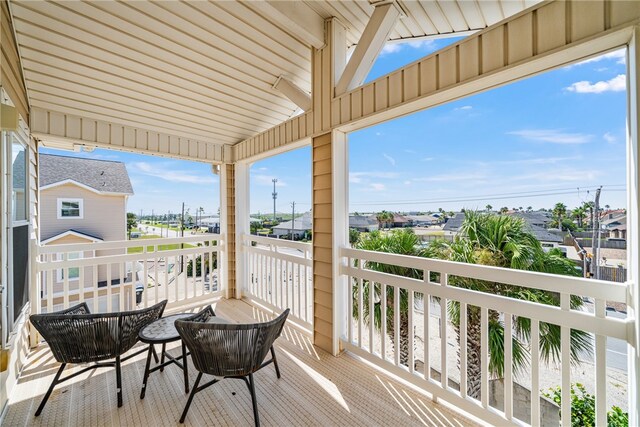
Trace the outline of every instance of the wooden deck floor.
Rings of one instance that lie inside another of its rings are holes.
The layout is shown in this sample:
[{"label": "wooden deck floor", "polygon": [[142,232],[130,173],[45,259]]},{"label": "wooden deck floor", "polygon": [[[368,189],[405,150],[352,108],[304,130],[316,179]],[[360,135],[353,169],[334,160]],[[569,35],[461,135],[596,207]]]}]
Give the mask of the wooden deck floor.
[{"label": "wooden deck floor", "polygon": [[[387,426],[432,425],[451,426],[470,425],[469,421],[452,412],[348,354],[335,357],[311,345],[309,338],[287,326],[275,346],[283,378],[278,380],[271,365],[255,376],[261,422],[265,426],[314,425]],[[144,354],[130,360],[123,365],[124,407],[116,406],[115,373],[112,369],[103,369],[83,374],[58,387],[53,393],[40,417],[34,417],[34,413],[58,366],[45,344],[32,352],[11,398],[2,424],[8,426],[153,426],[176,425],[187,398],[184,392],[182,371],[172,364],[163,371],[151,374],[145,399],[139,399],[144,367]],[[225,380],[197,394],[184,425],[253,425],[250,396],[244,382],[235,380]],[[240,300],[222,300],[215,307],[217,315],[241,323],[267,319],[267,314]],[[192,384],[197,373],[190,363],[190,378]],[[180,352],[175,344],[172,351]]]}]

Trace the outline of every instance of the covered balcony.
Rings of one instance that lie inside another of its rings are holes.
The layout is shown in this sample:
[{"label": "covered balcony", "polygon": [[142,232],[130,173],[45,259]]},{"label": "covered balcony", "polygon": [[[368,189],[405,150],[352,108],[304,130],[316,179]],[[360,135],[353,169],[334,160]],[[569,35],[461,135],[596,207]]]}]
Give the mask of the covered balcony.
[{"label": "covered balcony", "polygon": [[[629,425],[639,425],[640,325],[636,310],[640,304],[638,129],[639,118],[640,8],[635,1],[500,1],[284,2],[38,2],[3,0],[1,4],[2,197],[2,314],[0,419],[3,425],[175,425],[186,400],[179,371],[170,368],[151,377],[146,399],[138,399],[145,362],[143,354],[123,364],[124,407],[115,406],[115,377],[108,371],[87,372],[56,388],[43,414],[34,419],[35,410],[59,366],[29,321],[29,314],[54,312],[85,301],[93,312],[132,310],[168,300],[166,313],[195,312],[208,305],[232,323],[267,321],[288,308],[292,312],[276,346],[283,376],[278,380],[268,367],[258,377],[258,404],[264,425],[454,425],[571,424],[572,342],[574,331],[582,331],[593,344],[592,370],[596,425],[606,425],[610,394],[607,377],[607,338],[621,340],[627,348],[627,402]],[[355,249],[349,243],[348,134],[619,48],[626,48],[628,257],[626,282],[619,283]],[[161,239],[44,245],[40,235],[38,151],[42,146],[74,150],[103,148],[207,163],[220,177],[220,233]],[[293,242],[250,234],[250,167],[253,162],[304,146],[311,147],[312,243]],[[251,398],[243,387],[226,382],[197,396],[186,423],[194,425],[251,424]],[[447,47],[365,84],[364,80],[385,43],[445,36],[462,37]],[[559,334],[558,373],[560,410],[541,395],[541,347],[550,329]],[[485,281],[522,290],[552,292],[558,304],[545,304],[459,286],[463,280]],[[517,319],[526,319],[531,360],[526,395],[514,380],[514,336],[521,333]],[[503,324],[504,335],[497,338],[505,353],[499,379],[491,365],[491,323]],[[24,180],[11,179],[17,168],[12,146],[24,151]],[[606,316],[607,301],[627,307],[625,319]],[[573,308],[574,297],[593,303],[593,311]]]}]

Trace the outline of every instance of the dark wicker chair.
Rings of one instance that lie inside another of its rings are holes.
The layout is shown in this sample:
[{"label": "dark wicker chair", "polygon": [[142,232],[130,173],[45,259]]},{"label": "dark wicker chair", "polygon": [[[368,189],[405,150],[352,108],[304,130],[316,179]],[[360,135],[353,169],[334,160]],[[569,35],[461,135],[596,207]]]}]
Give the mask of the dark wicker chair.
[{"label": "dark wicker chair", "polygon": [[[257,371],[273,362],[277,377],[281,378],[273,344],[280,335],[289,312],[289,308],[275,319],[264,323],[252,324],[242,324],[210,323],[210,318],[215,315],[212,309],[208,307],[192,317],[176,320],[175,325],[183,341],[190,352],[195,367],[199,372],[179,422],[184,423],[187,413],[195,394],[225,378],[242,379],[249,389],[252,399],[255,425],[260,426],[253,374]],[[199,387],[203,373],[215,376],[213,380]],[[266,355],[270,352],[272,357],[265,362]]]},{"label": "dark wicker chair", "polygon": [[[148,350],[147,347],[124,358],[120,357],[137,343],[139,331],[147,325],[161,317],[167,302],[166,300],[155,305],[141,310],[125,312],[91,314],[85,302],[68,309],[54,313],[34,315],[30,316],[30,321],[48,344],[54,357],[61,365],[35,414],[39,416],[56,385],[87,371],[103,367],[115,367],[116,371],[118,407],[122,407],[121,362]],[[59,378],[68,363],[94,363],[64,378]]]}]

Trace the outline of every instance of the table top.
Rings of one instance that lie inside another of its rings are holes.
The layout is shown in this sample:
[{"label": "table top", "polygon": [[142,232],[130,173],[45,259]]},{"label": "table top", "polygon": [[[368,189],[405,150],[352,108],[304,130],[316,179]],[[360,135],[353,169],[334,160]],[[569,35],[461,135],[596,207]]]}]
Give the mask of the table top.
[{"label": "table top", "polygon": [[182,313],[164,317],[163,317],[153,322],[142,329],[139,334],[141,341],[149,343],[165,343],[174,341],[180,338],[174,323],[178,319],[193,316],[193,313]]}]

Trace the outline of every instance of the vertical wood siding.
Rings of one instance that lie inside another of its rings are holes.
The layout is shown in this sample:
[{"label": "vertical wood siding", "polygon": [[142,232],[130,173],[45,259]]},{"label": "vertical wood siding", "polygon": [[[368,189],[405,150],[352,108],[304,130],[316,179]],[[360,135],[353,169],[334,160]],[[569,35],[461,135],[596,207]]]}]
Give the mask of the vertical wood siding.
[{"label": "vertical wood siding", "polygon": [[216,163],[231,160],[231,148],[225,146],[132,127],[125,126],[109,122],[33,108],[31,120],[31,133],[40,138],[82,144],[104,148],[158,155],[163,155],[186,160],[202,161]]}]

